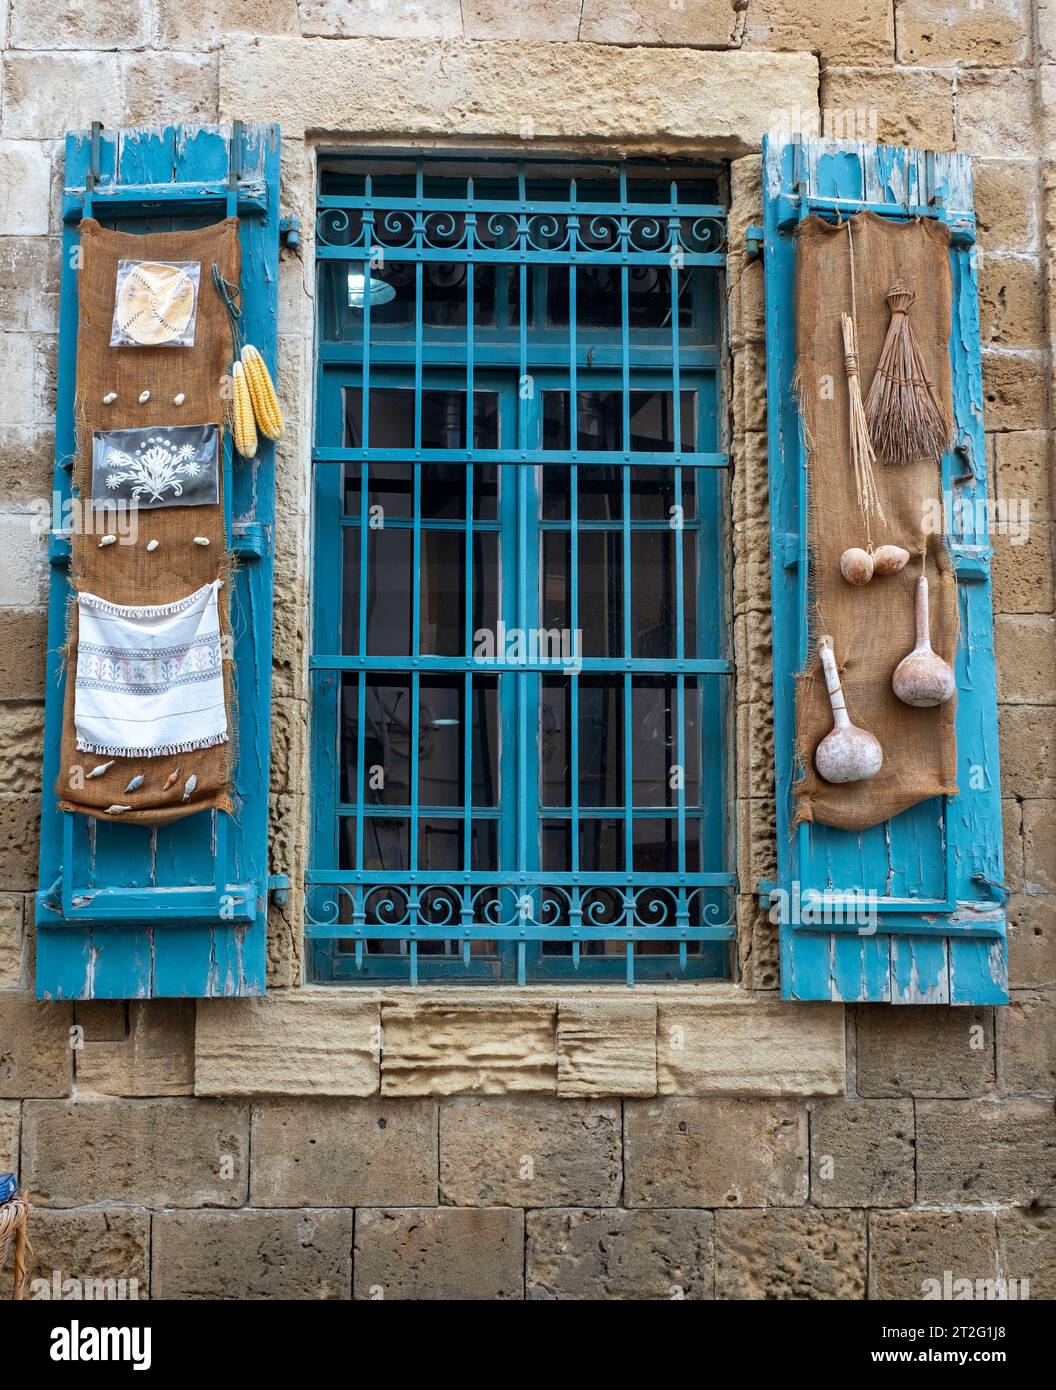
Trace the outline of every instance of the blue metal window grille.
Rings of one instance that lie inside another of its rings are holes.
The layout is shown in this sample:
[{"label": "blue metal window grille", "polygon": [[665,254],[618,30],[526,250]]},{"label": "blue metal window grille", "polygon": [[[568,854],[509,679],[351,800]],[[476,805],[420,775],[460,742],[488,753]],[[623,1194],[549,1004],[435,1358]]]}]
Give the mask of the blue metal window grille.
[{"label": "blue metal window grille", "polygon": [[305,912],[312,978],[328,981],[679,979],[729,975],[735,898],[727,776],[729,758],[726,455],[720,448],[723,397],[722,298],[725,216],[722,171],[703,167],[455,157],[323,160],[317,220],[318,349],[312,669],[312,837]]}]

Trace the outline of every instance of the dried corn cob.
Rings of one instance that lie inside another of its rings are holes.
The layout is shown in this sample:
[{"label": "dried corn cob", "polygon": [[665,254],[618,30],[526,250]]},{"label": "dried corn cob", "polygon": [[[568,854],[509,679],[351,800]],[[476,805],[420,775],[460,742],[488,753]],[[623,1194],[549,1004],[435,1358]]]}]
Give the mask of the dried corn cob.
[{"label": "dried corn cob", "polygon": [[249,389],[258,428],[265,437],[273,441],[282,438],[284,423],[274,386],[266,365],[258,350],[249,343],[242,347],[241,359]]},{"label": "dried corn cob", "polygon": [[233,363],[231,371],[233,392],[232,405],[232,434],[235,447],[240,455],[248,459],[255,455],[257,448],[257,435],[251,398],[245,372],[242,363],[237,360]]}]

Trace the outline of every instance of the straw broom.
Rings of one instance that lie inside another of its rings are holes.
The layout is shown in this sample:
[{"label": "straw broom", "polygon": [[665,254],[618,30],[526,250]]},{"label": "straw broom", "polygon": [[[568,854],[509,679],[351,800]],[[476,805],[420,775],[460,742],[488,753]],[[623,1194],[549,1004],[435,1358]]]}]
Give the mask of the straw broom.
[{"label": "straw broom", "polygon": [[906,283],[898,279],[886,295],[891,317],[880,359],[865,403],[865,413],[875,455],[886,463],[903,466],[926,458],[937,463],[951,443],[952,424],[930,379],[909,322],[909,311],[915,300],[915,294]]},{"label": "straw broom", "polygon": [[850,315],[843,313],[841,318],[849,401],[849,426],[850,446],[858,503],[865,523],[867,544],[871,552],[871,535],[870,516],[875,515],[882,524],[886,524],[876,486],[873,466],[875,459],[862,399],[854,321]]}]

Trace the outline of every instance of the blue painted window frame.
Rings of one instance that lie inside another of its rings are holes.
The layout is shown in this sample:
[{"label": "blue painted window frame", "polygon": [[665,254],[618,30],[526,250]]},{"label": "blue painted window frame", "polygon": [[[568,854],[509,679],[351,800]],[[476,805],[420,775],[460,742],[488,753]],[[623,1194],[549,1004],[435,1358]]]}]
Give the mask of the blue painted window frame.
[{"label": "blue painted window frame", "polygon": [[[68,536],[56,529],[49,534],[50,584],[39,890],[36,896],[36,988],[40,998],[104,999],[259,995],[265,991],[268,886],[268,827],[274,495],[274,445],[263,439],[255,460],[233,462],[229,438],[225,440],[223,465],[227,543],[238,562],[231,575],[234,678],[238,715],[238,756],[233,775],[234,816],[208,810],[155,829],[60,812],[55,795],[66,675],[62,654],[70,596]],[[185,125],[69,133],[66,143],[54,494],[60,504],[71,496],[78,313],[77,252],[82,217],[95,216],[103,225],[137,233],[203,226],[236,214],[240,219],[244,332],[276,371],[280,137],[277,125],[228,125]]]},{"label": "blue painted window frame", "polygon": [[862,208],[894,218],[935,217],[950,227],[953,306],[950,346],[957,445],[943,459],[943,488],[948,496],[985,504],[987,489],[971,163],[967,156],[828,140],[766,138],[763,149],[764,228],[776,761],[778,880],[759,885],[764,905],[779,887],[789,900],[836,907],[854,894],[880,892],[878,929],[862,933],[852,912],[842,926],[781,920],[781,993],[788,999],[897,1003],[1001,1004],[1008,1001],[1000,795],[989,546],[984,507],[954,508],[958,525],[968,516],[974,529],[947,535],[959,584],[961,637],[956,660],[958,796],[923,802],[880,826],[854,834],[815,824],[791,825],[795,775],[795,674],[806,666],[809,552],[806,524],[806,459],[795,393],[795,228],[807,215],[848,216]]},{"label": "blue painted window frame", "polygon": [[[686,978],[729,974],[734,882],[729,826],[726,677],[730,673],[724,544],[718,541],[711,606],[698,602],[698,616],[711,611],[711,627],[698,633],[700,661],[686,659],[680,617],[677,661],[586,660],[583,670],[622,672],[625,693],[635,671],[669,671],[677,692],[681,728],[685,681],[697,673],[723,737],[709,793],[724,833],[702,851],[702,873],[687,872],[682,836],[678,872],[654,881],[652,891],[670,893],[676,920],[664,929],[648,926],[634,897],[649,886],[643,873],[596,873],[540,869],[537,744],[541,671],[500,673],[500,799],[492,815],[500,824],[500,870],[429,872],[412,865],[402,872],[339,868],[337,822],[351,813],[357,839],[356,865],[363,864],[363,736],[360,732],[356,795],[348,805],[337,802],[338,692],[342,673],[353,673],[362,731],[367,671],[410,671],[413,728],[417,726],[422,678],[431,670],[472,676],[471,658],[413,655],[399,662],[382,656],[342,655],[336,587],[325,578],[342,571],[341,533],[367,531],[367,489],[360,493],[360,514],[342,519],[341,463],[386,458],[385,452],[345,446],[343,390],[392,384],[448,388],[468,393],[497,388],[502,403],[498,449],[413,449],[416,496],[423,462],[457,461],[471,478],[478,463],[498,463],[502,481],[497,521],[469,525],[498,533],[503,550],[502,615],[509,626],[540,626],[539,537],[555,525],[539,517],[539,471],[609,461],[622,469],[625,516],[630,479],[625,463],[664,463],[679,480],[698,475],[711,486],[699,488],[700,521],[675,531],[679,577],[684,534],[725,536],[723,454],[718,449],[722,387],[721,342],[691,350],[673,313],[671,327],[631,339],[626,323],[627,267],[638,264],[670,265],[669,241],[698,219],[697,238],[672,270],[674,296],[685,267],[710,266],[715,272],[714,323],[719,323],[722,205],[679,205],[675,176],[647,210],[639,203],[630,165],[608,165],[617,196],[601,207],[578,199],[575,172],[542,185],[531,161],[517,161],[513,197],[471,177],[437,196],[430,181],[447,172],[442,160],[416,160],[411,186],[394,185],[379,162],[352,192],[319,196],[320,315],[315,464],[315,571],[312,673],[312,850],[306,878],[310,976],[323,981],[530,979]],[[615,240],[606,258],[623,280],[623,328],[583,354],[587,329],[528,328],[526,312],[504,334],[462,327],[460,340],[442,349],[422,323],[422,265],[462,255],[471,295],[477,265],[499,265],[525,306],[529,266],[578,267],[593,258],[575,239],[576,219],[616,218]],[[591,388],[620,391],[626,432],[631,389],[698,390],[697,438],[657,456],[542,449],[541,403],[545,390],[582,391]],[[370,305],[362,312],[362,333],[335,342],[325,323],[326,275],[354,267],[368,270],[374,231],[399,214],[414,231],[394,257],[415,265],[415,316],[410,332],[372,330]],[[623,896],[619,918],[603,928],[589,921],[588,888],[616,882]],[[431,217],[466,218],[472,227],[452,256],[450,239],[430,245]],[[506,247],[482,244],[471,229],[500,214],[516,228]],[[384,887],[401,906],[390,924],[367,912],[371,887]],[[633,243],[634,221],[650,213],[659,239],[644,252]],[[499,922],[483,913],[472,894],[499,884]],[[410,846],[415,854],[417,743],[411,739]],[[429,887],[451,889],[438,925],[427,919]],[[542,229],[547,218],[573,219],[568,244]],[[574,502],[566,528],[573,553],[582,528]],[[624,943],[616,953],[592,954],[587,943],[604,939]],[[399,954],[372,953],[370,941],[399,941]],[[411,522],[416,557],[425,524],[415,509]],[[672,954],[647,953],[649,939],[671,943]],[[473,943],[495,943],[494,953],[482,957]],[[470,823],[465,798],[452,814]],[[547,894],[565,909],[548,917]],[[625,717],[623,738],[629,755],[632,724]],[[612,812],[630,835],[631,815]],[[443,956],[419,947],[446,942]],[[678,817],[684,824],[686,795],[680,793]]]}]

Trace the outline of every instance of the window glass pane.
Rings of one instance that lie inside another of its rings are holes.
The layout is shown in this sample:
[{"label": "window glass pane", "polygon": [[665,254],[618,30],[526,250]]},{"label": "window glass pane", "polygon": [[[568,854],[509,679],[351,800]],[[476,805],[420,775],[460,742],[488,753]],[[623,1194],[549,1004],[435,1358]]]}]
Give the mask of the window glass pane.
[{"label": "window glass pane", "polygon": [[[371,387],[369,405],[369,444],[370,448],[414,449],[415,412],[413,387]],[[466,449],[465,391],[435,388],[426,384],[421,393],[421,447],[426,448]],[[498,448],[499,428],[499,399],[497,391],[474,390],[474,448]],[[345,418],[345,448],[363,448],[363,395],[361,387],[347,387],[343,390]]]},{"label": "window glass pane", "polygon": [[624,798],[624,771],[623,678],[619,676],[582,676],[579,681],[579,799],[582,806],[622,806]]},{"label": "window glass pane", "polygon": [[[411,687],[409,677],[398,674],[371,674],[366,675],[364,695],[364,717],[363,796],[365,805],[410,805],[410,757]],[[358,784],[359,676],[347,673],[342,680],[341,721],[340,728],[341,800],[347,804],[355,804]]]},{"label": "window glass pane", "polygon": [[367,652],[373,655],[410,655],[411,648],[412,586],[411,563],[412,551],[412,535],[409,530],[388,527],[378,530],[367,530]]},{"label": "window glass pane", "polygon": [[641,807],[678,806],[678,781],[683,785],[686,806],[698,805],[699,793],[700,742],[698,688],[693,678],[686,678],[683,699],[684,719],[683,752],[680,760],[677,679],[669,676],[635,677],[632,682],[632,752],[634,805]]},{"label": "window glass pane", "polygon": [[585,657],[613,658],[623,656],[623,579],[622,536],[616,532],[584,532],[578,535],[579,567],[579,618]]},{"label": "window glass pane", "polygon": [[420,603],[420,650],[422,654],[451,656],[465,653],[465,535],[460,531],[422,530],[420,538],[419,599]]},{"label": "window glass pane", "polygon": [[[624,451],[623,410],[623,393],[619,390],[577,391],[578,449]],[[665,452],[674,450],[674,430],[671,391],[645,391],[632,389],[628,394],[629,414],[629,447],[632,451]],[[694,447],[695,433],[693,425],[694,407],[692,392],[682,391],[681,396],[682,449],[690,450]]]}]

